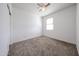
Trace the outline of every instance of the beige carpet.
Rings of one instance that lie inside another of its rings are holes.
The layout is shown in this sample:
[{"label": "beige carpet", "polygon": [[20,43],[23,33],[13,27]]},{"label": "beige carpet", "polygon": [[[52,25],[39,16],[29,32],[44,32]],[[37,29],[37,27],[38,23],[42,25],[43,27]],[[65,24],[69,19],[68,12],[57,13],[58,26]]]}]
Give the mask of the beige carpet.
[{"label": "beige carpet", "polygon": [[77,56],[78,55],[77,50],[75,45],[71,44],[70,44],[63,42],[53,39],[52,39],[48,37],[43,36],[39,37],[27,40],[16,43],[15,43],[11,45],[10,46],[9,56]]}]

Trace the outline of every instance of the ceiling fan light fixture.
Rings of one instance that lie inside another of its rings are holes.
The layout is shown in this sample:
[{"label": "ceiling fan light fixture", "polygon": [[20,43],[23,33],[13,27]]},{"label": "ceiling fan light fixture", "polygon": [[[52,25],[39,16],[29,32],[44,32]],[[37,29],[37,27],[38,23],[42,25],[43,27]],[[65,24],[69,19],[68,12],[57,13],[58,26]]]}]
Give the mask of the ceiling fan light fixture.
[{"label": "ceiling fan light fixture", "polygon": [[40,6],[39,11],[45,11],[46,9],[46,7],[41,7]]}]

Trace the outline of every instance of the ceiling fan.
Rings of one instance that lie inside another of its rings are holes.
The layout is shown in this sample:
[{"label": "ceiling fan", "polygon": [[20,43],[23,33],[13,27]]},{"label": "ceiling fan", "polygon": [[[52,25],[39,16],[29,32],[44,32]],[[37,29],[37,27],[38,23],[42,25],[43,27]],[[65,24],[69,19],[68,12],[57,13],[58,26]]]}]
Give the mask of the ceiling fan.
[{"label": "ceiling fan", "polygon": [[38,7],[39,7],[39,11],[45,11],[46,9],[50,4],[51,3],[37,3]]}]

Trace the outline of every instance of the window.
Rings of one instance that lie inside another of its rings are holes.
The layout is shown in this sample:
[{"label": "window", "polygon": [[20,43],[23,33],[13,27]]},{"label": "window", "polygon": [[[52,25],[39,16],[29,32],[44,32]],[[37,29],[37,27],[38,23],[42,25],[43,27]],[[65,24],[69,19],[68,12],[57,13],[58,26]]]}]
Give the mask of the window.
[{"label": "window", "polygon": [[53,30],[53,18],[48,18],[46,21],[46,30]]}]

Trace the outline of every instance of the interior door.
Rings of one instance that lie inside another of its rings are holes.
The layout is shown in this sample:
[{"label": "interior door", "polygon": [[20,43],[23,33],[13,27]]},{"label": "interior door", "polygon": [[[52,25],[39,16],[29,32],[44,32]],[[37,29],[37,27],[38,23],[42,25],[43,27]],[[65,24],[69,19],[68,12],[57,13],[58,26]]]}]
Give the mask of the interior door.
[{"label": "interior door", "polygon": [[8,55],[9,47],[10,35],[10,17],[8,8],[6,3],[4,4],[1,3],[0,6],[0,56],[3,55],[1,56]]}]

